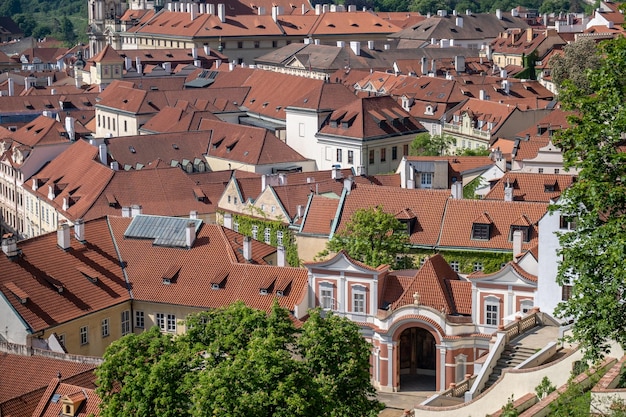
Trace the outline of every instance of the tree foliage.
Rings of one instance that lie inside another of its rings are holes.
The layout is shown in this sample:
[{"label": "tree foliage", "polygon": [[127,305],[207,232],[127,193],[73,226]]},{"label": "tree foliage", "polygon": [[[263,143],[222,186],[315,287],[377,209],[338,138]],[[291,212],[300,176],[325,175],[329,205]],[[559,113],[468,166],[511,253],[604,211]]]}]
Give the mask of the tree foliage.
[{"label": "tree foliage", "polygon": [[360,334],[358,327],[347,319],[330,314],[324,318],[319,310],[311,310],[309,319],[300,331],[296,330],[287,311],[275,303],[270,314],[247,307],[240,301],[229,306],[191,316],[186,323],[188,333],[176,338],[161,333],[157,327],[140,334],[131,334],[111,344],[104,355],[104,362],[96,369],[98,392],[102,399],[101,416],[232,417],[246,415],[258,417],[329,417],[376,416],[383,405],[375,400],[369,373],[370,346]]},{"label": "tree foliage", "polygon": [[423,133],[417,135],[411,143],[410,146],[409,155],[414,156],[440,156],[446,154],[450,146],[455,143],[455,139],[448,135],[431,135],[427,133]]},{"label": "tree foliage", "polygon": [[598,69],[600,65],[600,58],[597,52],[597,47],[596,42],[592,39],[586,38],[582,38],[573,43],[566,45],[563,49],[563,55],[555,55],[550,59],[549,64],[551,68],[551,77],[557,87],[562,88],[566,80],[578,86],[582,94],[588,94],[592,92],[590,82],[587,76],[587,71]]},{"label": "tree foliage", "polygon": [[358,209],[352,215],[344,230],[333,235],[332,239],[327,244],[327,250],[320,255],[326,255],[328,251],[337,252],[343,249],[353,258],[373,267],[377,267],[383,264],[394,265],[397,254],[407,253],[409,237],[406,231],[406,226],[393,215],[384,211],[382,206],[374,207]]},{"label": "tree foliage", "polygon": [[623,103],[626,89],[626,39],[621,37],[601,44],[602,59],[599,68],[590,71],[587,76],[590,88],[596,93],[588,96],[584,88],[573,82],[565,82],[561,95],[565,108],[573,111],[575,115],[569,118],[570,128],[561,131],[555,141],[563,150],[565,167],[578,169],[578,180],[564,192],[558,209],[565,215],[575,217],[576,230],[560,235],[562,260],[560,264],[557,279],[560,285],[573,284],[571,298],[557,307],[557,315],[574,319],[573,338],[581,343],[587,358],[597,359],[608,351],[608,341],[613,340],[626,347],[626,270],[624,263],[626,252],[626,155],[623,151],[626,128],[626,108]]}]

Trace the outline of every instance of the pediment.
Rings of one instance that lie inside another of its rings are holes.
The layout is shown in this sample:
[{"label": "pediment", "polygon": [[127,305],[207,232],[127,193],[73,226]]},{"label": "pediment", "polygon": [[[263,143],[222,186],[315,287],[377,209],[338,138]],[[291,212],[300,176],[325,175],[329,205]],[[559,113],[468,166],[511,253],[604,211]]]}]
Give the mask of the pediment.
[{"label": "pediment", "polygon": [[308,265],[307,269],[312,267],[319,270],[338,271],[346,273],[355,272],[355,273],[376,274],[379,272],[374,268],[372,268],[357,261],[354,261],[342,251],[341,251],[332,258],[326,261],[320,262],[313,265]]},{"label": "pediment", "polygon": [[523,286],[536,288],[537,286],[536,282],[531,281],[516,271],[509,263],[502,269],[492,274],[481,277],[471,278],[471,281],[475,283],[478,288],[482,282],[483,283],[498,284],[504,286]]},{"label": "pediment", "polygon": [[303,69],[305,68],[305,65],[295,56],[294,56],[286,63],[286,67],[298,68]]}]

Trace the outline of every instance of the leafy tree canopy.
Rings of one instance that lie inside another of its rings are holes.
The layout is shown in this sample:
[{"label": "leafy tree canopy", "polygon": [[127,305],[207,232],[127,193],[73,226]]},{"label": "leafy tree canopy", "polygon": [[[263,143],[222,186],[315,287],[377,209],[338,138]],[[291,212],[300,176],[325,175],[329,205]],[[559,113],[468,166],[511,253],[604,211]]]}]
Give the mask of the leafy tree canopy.
[{"label": "leafy tree canopy", "polygon": [[575,42],[567,45],[563,49],[563,55],[555,55],[550,59],[549,64],[551,68],[551,76],[557,87],[562,88],[565,82],[569,81],[574,84],[580,89],[582,94],[588,94],[592,92],[591,88],[590,81],[587,77],[587,71],[598,69],[600,65],[600,58],[597,52],[597,47],[596,43],[593,39],[583,38]]},{"label": "leafy tree canopy", "polygon": [[364,208],[355,211],[343,231],[336,233],[328,243],[325,251],[317,256],[326,256],[329,251],[336,252],[344,250],[353,258],[373,267],[377,267],[382,264],[395,265],[396,255],[406,253],[409,237],[406,231],[407,226],[395,218],[393,214],[386,213],[381,206],[376,207]]},{"label": "leafy tree canopy", "polygon": [[431,135],[427,133],[421,133],[423,134],[418,134],[410,144],[409,155],[414,156],[440,156],[446,154],[450,146],[456,142],[454,138],[448,135]]},{"label": "leafy tree canopy", "polygon": [[101,416],[230,417],[245,415],[263,417],[347,417],[376,417],[383,406],[374,397],[375,392],[370,382],[369,365],[370,346],[360,334],[358,327],[347,319],[329,314],[323,318],[321,310],[311,310],[309,319],[299,332],[295,329],[287,311],[275,303],[270,314],[247,307],[240,301],[227,307],[200,313],[189,318],[186,323],[187,333],[177,338],[161,333],[157,327],[140,334],[130,334],[111,344],[105,353],[103,362],[96,371],[98,392],[102,399]]},{"label": "leafy tree canopy", "polygon": [[623,102],[626,91],[626,39],[620,38],[600,44],[602,58],[598,69],[588,71],[587,80],[594,94],[588,95],[585,88],[574,82],[566,81],[560,94],[564,107],[576,113],[568,120],[571,127],[560,132],[555,142],[563,149],[565,166],[578,169],[578,180],[564,192],[559,208],[564,215],[575,217],[577,229],[560,235],[562,259],[557,278],[560,285],[573,284],[571,299],[559,306],[557,312],[561,317],[574,318],[573,337],[581,343],[588,359],[597,359],[608,351],[607,341],[614,340],[626,348],[626,269],[624,265],[626,250],[626,156],[623,150],[626,128],[626,107]]}]

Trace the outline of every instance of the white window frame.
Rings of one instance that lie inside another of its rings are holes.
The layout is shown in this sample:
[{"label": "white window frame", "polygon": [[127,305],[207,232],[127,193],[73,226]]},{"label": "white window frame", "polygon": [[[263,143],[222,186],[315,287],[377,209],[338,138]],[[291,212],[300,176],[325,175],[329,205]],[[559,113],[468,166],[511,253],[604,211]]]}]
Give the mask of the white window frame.
[{"label": "white window frame", "polygon": [[252,238],[256,240],[258,240],[258,225],[253,225],[252,228]]},{"label": "white window frame", "polygon": [[135,327],[140,328],[144,328],[145,326],[145,315],[143,311],[136,310],[135,313]]},{"label": "white window frame", "polygon": [[353,285],[352,288],[352,312],[359,314],[367,314],[367,310],[366,287],[359,285]]},{"label": "white window frame", "polygon": [[271,229],[269,228],[265,228],[264,231],[264,241],[266,244],[270,244],[271,242]]},{"label": "white window frame", "polygon": [[420,180],[421,188],[432,188],[433,173],[429,172],[422,172],[420,178],[421,176]]},{"label": "white window frame", "polygon": [[125,310],[121,312],[121,332],[122,336],[123,336],[130,333],[131,332],[130,311],[131,310]]},{"label": "white window frame", "polygon": [[277,245],[282,246],[283,244],[283,231],[280,230],[276,232],[277,238]]},{"label": "white window frame", "polygon": [[458,273],[460,270],[460,262],[456,260],[454,260],[450,262],[450,266],[452,269],[454,271]]},{"label": "white window frame", "polygon": [[85,345],[89,343],[88,330],[88,326],[81,326],[80,329],[79,333],[80,335],[80,339],[81,345]]},{"label": "white window frame", "polygon": [[500,298],[493,296],[487,296],[484,300],[485,324],[489,326],[498,326],[500,322]]},{"label": "white window frame", "polygon": [[170,332],[176,332],[177,325],[176,320],[176,316],[173,314],[167,314],[167,331]]},{"label": "white window frame", "polygon": [[110,334],[110,325],[109,327],[110,322],[109,318],[103,318],[101,322],[101,331],[102,337],[108,337]]},{"label": "white window frame", "polygon": [[335,310],[336,308],[334,294],[334,287],[332,283],[328,282],[323,282],[319,284],[320,295],[319,296],[320,307],[325,310]]},{"label": "white window frame", "polygon": [[165,331],[166,329],[166,325],[165,314],[163,313],[156,313],[155,316],[156,325],[160,328],[161,331]]},{"label": "white window frame", "polygon": [[532,299],[525,299],[520,301],[520,311],[524,314],[529,314],[534,306],[534,303]]}]

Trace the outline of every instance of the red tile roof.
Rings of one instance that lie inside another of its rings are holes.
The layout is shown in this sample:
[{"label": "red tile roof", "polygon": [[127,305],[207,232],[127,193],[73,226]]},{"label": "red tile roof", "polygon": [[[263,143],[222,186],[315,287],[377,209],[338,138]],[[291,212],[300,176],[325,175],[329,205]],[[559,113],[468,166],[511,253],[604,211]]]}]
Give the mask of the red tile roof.
[{"label": "red tile roof", "polygon": [[327,236],[330,234],[332,222],[336,214],[339,203],[339,199],[326,197],[318,195],[313,195],[307,214],[301,229],[300,233]]},{"label": "red tile roof", "polygon": [[409,208],[417,216],[416,224],[410,236],[411,245],[436,246],[447,200],[450,194],[449,190],[405,189],[400,188],[368,185],[359,185],[346,196],[337,232],[341,232],[353,214],[357,209],[381,206],[385,212],[395,214],[404,209]]},{"label": "red tile roof", "polygon": [[514,172],[508,172],[494,184],[489,192],[484,197],[484,199],[493,200],[504,200],[504,189],[508,184],[513,187],[513,199],[517,201],[523,201],[546,202],[555,201],[561,194],[561,193],[573,183],[575,177],[571,175],[555,174],[545,174]]},{"label": "red tile roof", "polygon": [[[126,265],[126,271],[133,288],[133,297],[137,300],[205,308],[213,308],[226,305],[238,300],[244,301],[248,306],[269,311],[275,297],[282,306],[294,311],[294,306],[300,303],[305,295],[307,283],[307,271],[303,269],[237,263],[237,258],[222,228],[217,225],[203,224],[198,232],[195,244],[191,249],[184,249],[155,246],[148,240],[142,239],[123,238],[124,233],[130,222],[128,218],[118,218],[110,217],[109,221],[122,258]],[[261,283],[273,277],[281,281],[290,282],[282,296],[260,294]],[[175,284],[165,285],[157,278],[169,266],[175,264],[181,268]],[[221,288],[211,289],[211,281],[221,282]]]},{"label": "red tile roof", "polygon": [[[75,385],[63,383],[57,384],[58,380],[54,379],[50,384],[41,399],[36,410],[33,412],[32,417],[56,417],[60,415],[64,415],[63,408],[63,400],[66,398],[72,402],[78,402],[73,417],[78,417],[99,416],[101,399],[94,390]],[[58,395],[61,397],[56,401],[51,401],[54,395]]]},{"label": "red tile roof", "polygon": [[40,116],[28,123],[14,132],[10,132],[9,137],[18,143],[32,148],[38,145],[50,145],[62,143],[68,143],[69,139],[66,131],[64,125],[49,117],[44,116]]},{"label": "red tile roof", "polygon": [[[482,200],[450,199],[446,208],[442,226],[441,235],[438,243],[438,247],[458,248],[480,250],[482,249],[512,251],[512,241],[509,240],[510,226],[524,215],[532,225],[530,232],[530,243],[522,242],[522,249],[526,250],[537,243],[538,235],[537,222],[547,212],[548,203],[520,202],[509,202],[493,200]],[[490,235],[488,240],[472,239],[473,223],[490,224]]]},{"label": "red tile roof", "polygon": [[[16,311],[34,332],[46,329],[129,300],[128,291],[108,229],[106,220],[101,219],[85,223],[86,244],[81,243],[71,238],[71,248],[65,252],[57,246],[57,233],[51,233],[32,239],[18,242],[18,247],[23,253],[14,261],[9,260],[3,253],[0,257],[0,268],[4,271],[0,278],[0,290]],[[86,266],[97,271],[101,278],[95,283],[89,281],[77,267]],[[6,285],[11,282],[28,295],[26,303],[21,303]]]}]

